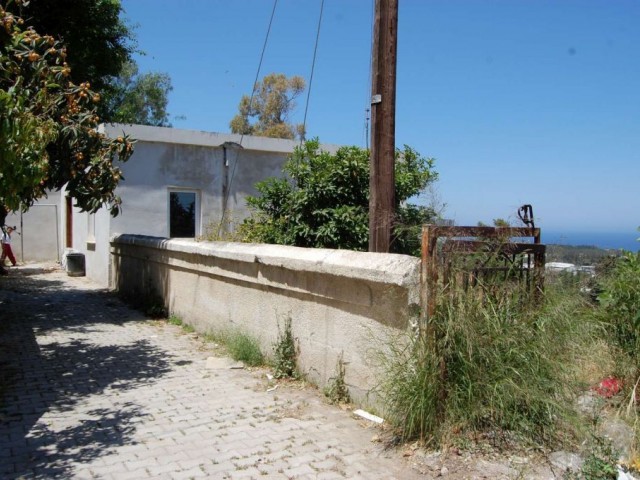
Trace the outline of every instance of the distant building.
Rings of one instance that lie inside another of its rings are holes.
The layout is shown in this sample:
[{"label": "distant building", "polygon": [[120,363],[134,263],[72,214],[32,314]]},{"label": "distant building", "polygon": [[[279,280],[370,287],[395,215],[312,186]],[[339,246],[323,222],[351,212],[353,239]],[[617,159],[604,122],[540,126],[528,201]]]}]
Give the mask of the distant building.
[{"label": "distant building", "polygon": [[595,266],[591,265],[583,265],[585,266],[581,266],[577,267],[577,271],[583,273],[589,274],[591,276],[595,276],[596,272],[596,270]]},{"label": "distant building", "polygon": [[593,276],[595,275],[595,266],[590,265],[582,266],[577,266],[571,263],[557,262],[546,262],[545,267],[546,271],[551,272],[568,272],[574,274],[574,275],[579,273],[588,275]]},{"label": "distant building", "polygon": [[548,262],[544,265],[546,270],[552,272],[565,272],[576,273],[577,271],[576,265],[571,263],[557,262]]}]

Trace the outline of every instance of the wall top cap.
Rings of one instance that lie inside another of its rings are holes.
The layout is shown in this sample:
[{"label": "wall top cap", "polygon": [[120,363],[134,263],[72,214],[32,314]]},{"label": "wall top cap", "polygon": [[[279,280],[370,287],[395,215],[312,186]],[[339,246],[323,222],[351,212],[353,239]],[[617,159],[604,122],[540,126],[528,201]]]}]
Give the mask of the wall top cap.
[{"label": "wall top cap", "polygon": [[402,286],[413,285],[419,282],[420,259],[408,255],[362,252],[343,250],[306,248],[278,245],[225,242],[200,242],[192,240],[163,238],[139,235],[122,234],[111,238],[112,245],[134,245],[142,247],[215,257],[222,259],[273,266],[295,271],[302,271],[354,278],[368,281]]}]

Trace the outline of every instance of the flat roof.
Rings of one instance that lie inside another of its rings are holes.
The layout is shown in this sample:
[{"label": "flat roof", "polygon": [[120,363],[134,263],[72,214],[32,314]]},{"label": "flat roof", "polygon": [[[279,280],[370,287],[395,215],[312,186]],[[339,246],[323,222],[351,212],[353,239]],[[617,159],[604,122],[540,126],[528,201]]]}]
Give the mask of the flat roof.
[{"label": "flat roof", "polygon": [[[131,124],[100,124],[99,131],[112,138],[125,134],[139,141],[215,147],[221,147],[225,144],[232,143],[240,145],[245,149],[269,152],[280,152],[291,153],[300,142],[296,140],[283,139],[234,134],[178,129],[171,127],[159,127]],[[331,152],[338,151],[339,145],[321,144],[322,149]]]}]

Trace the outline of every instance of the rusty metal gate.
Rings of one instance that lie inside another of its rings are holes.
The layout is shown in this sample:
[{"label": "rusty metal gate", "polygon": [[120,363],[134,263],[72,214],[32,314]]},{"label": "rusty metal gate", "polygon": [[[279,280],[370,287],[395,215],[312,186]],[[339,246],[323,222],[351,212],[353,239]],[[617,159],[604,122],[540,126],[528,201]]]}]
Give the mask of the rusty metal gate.
[{"label": "rusty metal gate", "polygon": [[532,226],[522,227],[457,227],[430,225],[424,225],[422,232],[422,305],[428,318],[435,312],[438,292],[448,285],[469,289],[479,284],[484,284],[489,280],[499,278],[525,283],[533,292],[534,298],[542,294],[544,282],[545,245],[541,244],[540,229]]}]

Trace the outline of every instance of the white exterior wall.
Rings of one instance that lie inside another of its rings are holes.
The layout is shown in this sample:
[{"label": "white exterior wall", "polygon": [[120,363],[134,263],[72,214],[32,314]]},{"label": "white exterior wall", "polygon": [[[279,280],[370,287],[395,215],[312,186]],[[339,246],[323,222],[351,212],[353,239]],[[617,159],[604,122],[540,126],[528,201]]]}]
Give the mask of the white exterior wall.
[{"label": "white exterior wall", "polygon": [[61,196],[60,192],[50,192],[48,196],[31,207],[29,211],[22,213],[9,214],[5,221],[6,225],[15,226],[19,229],[12,236],[12,249],[17,260],[28,262],[53,261],[58,260],[61,243],[62,221],[60,201]]},{"label": "white exterior wall", "polygon": [[284,163],[297,143],[287,140],[191,131],[134,125],[104,125],[102,130],[111,138],[126,134],[137,140],[132,157],[127,163],[120,164],[124,177],[116,191],[122,200],[122,212],[113,219],[104,209],[97,213],[95,223],[95,242],[87,242],[88,214],[74,211],[74,227],[73,248],[85,254],[87,276],[106,286],[109,278],[109,238],[116,234],[134,234],[169,237],[169,191],[195,191],[197,200],[196,236],[204,235],[208,226],[218,225],[226,202],[226,219],[241,220],[248,215],[245,199],[249,195],[256,195],[255,183],[270,177],[281,176]]},{"label": "white exterior wall", "polygon": [[123,235],[112,240],[113,279],[110,287],[138,299],[152,292],[161,295],[168,310],[200,332],[223,331],[227,329],[239,329],[257,339],[265,353],[271,354],[285,317],[290,317],[299,352],[299,367],[308,378],[322,387],[335,375],[338,358],[343,354],[346,367],[346,380],[352,396],[361,402],[376,400],[366,397],[379,380],[379,371],[376,366],[376,355],[384,351],[390,341],[415,323],[419,308],[419,259],[410,256],[323,249],[306,249],[286,246],[190,241]]}]

